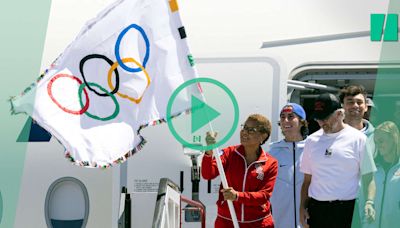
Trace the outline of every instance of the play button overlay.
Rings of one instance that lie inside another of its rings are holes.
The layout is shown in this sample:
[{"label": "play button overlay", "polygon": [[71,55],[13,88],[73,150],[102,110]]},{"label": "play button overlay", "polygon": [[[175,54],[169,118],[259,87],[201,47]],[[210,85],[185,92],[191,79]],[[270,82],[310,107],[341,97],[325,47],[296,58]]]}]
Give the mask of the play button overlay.
[{"label": "play button overlay", "polygon": [[192,95],[191,98],[191,106],[192,104],[191,111],[191,132],[192,134],[213,120],[219,116],[220,116],[220,113],[202,101],[196,97]]},{"label": "play button overlay", "polygon": [[[174,91],[169,99],[167,107],[167,120],[169,129],[173,136],[185,147],[202,151],[211,150],[220,146],[227,142],[235,132],[237,128],[239,117],[239,108],[235,97],[231,91],[227,86],[216,80],[209,78],[197,78],[185,82]],[[206,132],[213,131],[218,133],[215,144],[207,146],[205,140]],[[181,115],[183,110],[187,110],[186,115]]]}]

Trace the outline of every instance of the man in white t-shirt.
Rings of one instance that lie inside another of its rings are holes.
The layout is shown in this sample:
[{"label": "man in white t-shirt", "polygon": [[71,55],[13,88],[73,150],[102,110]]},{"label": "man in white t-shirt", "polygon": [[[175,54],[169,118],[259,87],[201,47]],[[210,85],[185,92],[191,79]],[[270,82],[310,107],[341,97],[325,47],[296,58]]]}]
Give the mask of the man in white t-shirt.
[{"label": "man in white t-shirt", "polygon": [[[319,96],[314,103],[314,118],[318,123],[321,128],[306,139],[302,160],[300,164],[300,169],[304,174],[304,179],[301,191],[300,221],[304,227],[318,228],[322,227],[327,228],[350,228],[351,226],[354,207],[359,187],[359,182],[362,175],[364,181],[374,185],[373,174],[376,170],[373,160],[370,156],[365,156],[365,152],[366,136],[358,130],[344,123],[344,112],[338,99],[335,95],[327,93]],[[367,192],[368,196],[374,197],[374,192]]]}]

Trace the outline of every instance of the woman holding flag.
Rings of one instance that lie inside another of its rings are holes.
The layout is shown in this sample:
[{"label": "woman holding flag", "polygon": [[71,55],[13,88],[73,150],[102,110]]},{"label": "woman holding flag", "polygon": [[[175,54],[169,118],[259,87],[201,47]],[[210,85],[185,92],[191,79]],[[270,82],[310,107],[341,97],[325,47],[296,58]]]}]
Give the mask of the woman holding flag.
[{"label": "woman holding flag", "polygon": [[[215,228],[228,227],[233,227],[228,205],[227,200],[233,201],[234,208],[241,228],[251,227],[266,228],[273,228],[274,224],[271,212],[270,198],[274,187],[278,168],[277,161],[260,147],[268,140],[271,133],[271,123],[267,118],[259,114],[254,114],[249,116],[243,125],[240,134],[240,144],[223,149],[219,154],[224,168],[229,188],[223,189],[221,184],[219,197],[217,202],[218,214],[215,223]],[[212,151],[206,151],[202,161],[202,167],[201,171],[203,178],[208,180],[213,179],[219,175],[217,165]],[[216,133],[213,134],[208,132],[206,138],[207,145],[215,144]]]}]

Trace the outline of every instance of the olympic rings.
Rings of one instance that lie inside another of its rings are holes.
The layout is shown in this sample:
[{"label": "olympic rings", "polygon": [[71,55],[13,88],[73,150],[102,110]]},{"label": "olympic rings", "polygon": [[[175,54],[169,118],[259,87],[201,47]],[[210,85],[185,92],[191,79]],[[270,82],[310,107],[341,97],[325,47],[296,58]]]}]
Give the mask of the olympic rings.
[{"label": "olympic rings", "polygon": [[145,42],[146,47],[146,51],[145,56],[143,60],[143,67],[145,68],[149,58],[150,50],[150,45],[149,40],[146,34],[142,28],[138,25],[134,24],[131,24],[131,25],[125,28],[119,35],[116,42],[115,47],[115,53],[116,59],[120,66],[125,70],[132,73],[136,72],[140,72],[142,70],[139,66],[139,68],[131,68],[125,65],[120,56],[120,44],[122,39],[127,32],[132,28],[138,30],[141,34]]},{"label": "olympic rings", "polygon": [[[121,60],[124,63],[128,62],[132,62],[136,64],[144,73],[146,75],[147,81],[146,90],[150,84],[151,80],[148,74],[148,73],[142,65],[134,59],[132,58],[125,58]],[[114,87],[112,84],[112,73],[119,65],[118,61],[117,63],[116,61],[111,67],[108,73],[108,84],[111,89],[115,88]],[[138,98],[136,99],[124,94],[117,92],[117,96],[118,95],[123,98],[129,99],[131,101],[136,103],[136,104],[140,103],[142,98],[144,94]]]},{"label": "olympic rings", "polygon": [[[114,102],[116,107],[114,113],[107,117],[102,118],[92,114],[86,111],[87,112],[84,112],[86,115],[94,119],[102,121],[107,121],[115,118],[118,114],[120,109],[119,106],[118,102],[114,95],[99,85],[95,83],[91,82],[88,82],[89,86],[93,86],[97,87],[111,97]],[[79,88],[79,93],[78,91],[79,97],[79,101],[82,108],[84,106],[82,100],[82,90],[84,90],[84,87],[88,85],[85,84],[81,84]]]},{"label": "olympic rings", "polygon": [[[150,86],[151,80],[148,73],[145,68],[149,59],[150,51],[150,42],[144,30],[138,25],[132,24],[122,30],[122,31],[118,36],[114,49],[117,62],[114,62],[106,56],[99,54],[90,54],[81,59],[79,64],[79,68],[83,81],[73,75],[63,74],[57,74],[50,80],[47,87],[48,93],[51,99],[59,108],[68,113],[78,115],[86,114],[88,117],[102,121],[107,121],[115,118],[119,114],[120,106],[114,94],[116,94],[123,98],[125,98],[137,104],[141,102],[144,93],[138,98],[134,98],[118,92],[120,82],[118,68],[119,65],[125,70],[133,73],[143,71],[146,77],[147,81],[146,89]],[[54,81],[61,77],[67,77],[76,80],[80,85],[78,91],[79,103],[82,108],[78,111],[70,110],[64,107],[53,97],[52,88]],[[142,65],[133,58],[125,58],[121,59],[120,54],[120,46],[123,38],[130,29],[136,29],[142,36],[146,46],[146,50]],[[93,82],[87,82],[84,72],[84,65],[86,61],[95,58],[99,58],[105,60],[111,67],[108,72],[108,77],[107,79],[108,85],[112,91],[111,92],[107,90],[100,85]],[[88,112],[89,104],[90,103],[88,94],[85,87],[99,96],[105,97],[110,96],[115,104],[115,110],[109,117],[100,117]],[[137,65],[137,68],[131,68],[124,64],[128,62],[131,62]],[[82,97],[82,90],[85,94],[86,104],[83,104]],[[113,71],[116,77],[115,82],[115,88],[112,82]],[[103,93],[96,91],[93,87],[99,88]]]},{"label": "olympic rings", "polygon": [[85,89],[84,91],[86,99],[86,103],[84,106],[82,102],[81,93],[83,91],[80,91],[80,96],[81,110],[77,111],[70,110],[62,106],[54,97],[52,93],[52,86],[55,80],[59,79],[57,78],[65,77],[70,78],[76,81],[81,85],[84,85],[80,79],[72,75],[64,74],[56,74],[49,82],[47,88],[48,94],[53,102],[61,109],[66,112],[72,114],[76,115],[80,115],[86,112],[86,111],[89,107],[89,99],[87,91]]},{"label": "olympic rings", "polygon": [[[111,65],[113,65],[113,61],[112,61],[107,57],[103,55],[97,54],[93,54],[85,56],[80,62],[79,67],[79,69],[80,71],[83,79],[88,89],[100,96],[109,96],[108,93],[104,93],[102,94],[93,89],[87,82],[83,71],[83,67],[85,62],[90,59],[95,58],[99,58],[103,59],[108,63]],[[116,68],[115,67],[114,73],[115,71],[116,79],[116,87],[109,93],[114,94],[118,91],[119,85],[119,74]]]}]

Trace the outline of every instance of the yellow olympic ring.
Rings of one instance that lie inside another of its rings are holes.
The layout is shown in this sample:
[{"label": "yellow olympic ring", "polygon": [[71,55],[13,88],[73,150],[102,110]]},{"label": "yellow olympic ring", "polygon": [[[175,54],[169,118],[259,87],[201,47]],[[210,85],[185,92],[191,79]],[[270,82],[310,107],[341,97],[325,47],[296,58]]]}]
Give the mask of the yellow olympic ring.
[{"label": "yellow olympic ring", "polygon": [[[132,62],[136,64],[144,73],[146,76],[147,80],[147,84],[146,89],[148,88],[151,82],[151,80],[147,72],[143,66],[133,58],[123,58],[122,61],[123,63]],[[108,72],[108,84],[111,90],[114,90],[115,87],[113,86],[112,81],[112,74],[114,71],[119,65],[118,61],[117,63],[116,61],[111,67],[109,71]],[[123,98],[129,99],[129,100],[138,104],[140,103],[144,94],[144,92],[139,98],[135,98],[128,96],[128,95],[117,92],[116,94]]]}]

